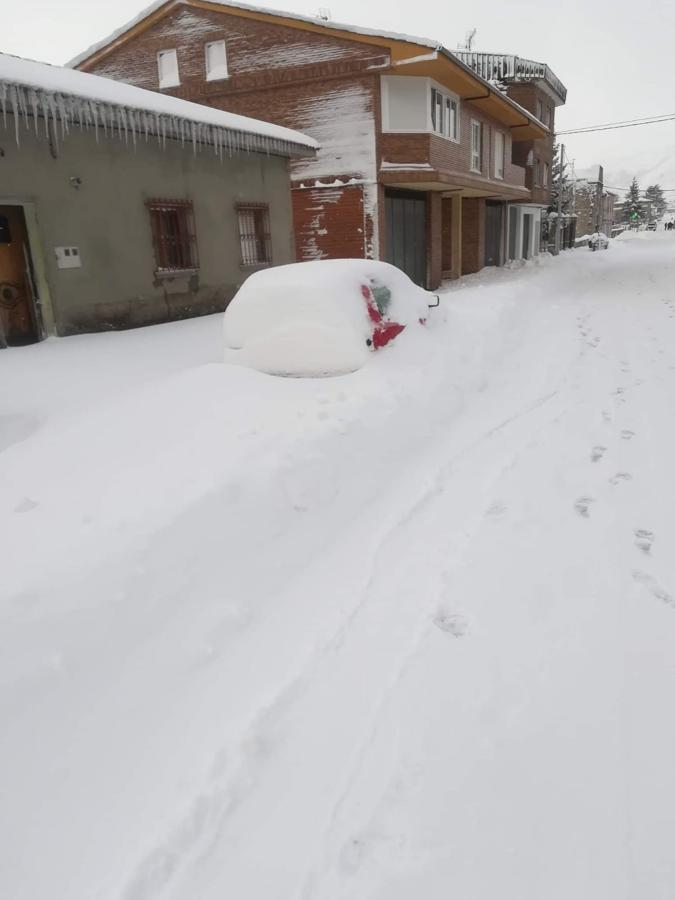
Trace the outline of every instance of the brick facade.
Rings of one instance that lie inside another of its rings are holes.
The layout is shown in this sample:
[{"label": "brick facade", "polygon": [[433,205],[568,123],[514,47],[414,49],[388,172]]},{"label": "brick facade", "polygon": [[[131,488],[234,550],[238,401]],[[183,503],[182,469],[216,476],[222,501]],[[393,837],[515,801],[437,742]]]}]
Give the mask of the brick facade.
[{"label": "brick facade", "polygon": [[[358,40],[284,23],[283,17],[233,8],[210,9],[186,3],[150,14],[143,27],[81,63],[86,70],[158,91],[157,53],[161,50],[176,50],[181,85],[166,91],[176,96],[297,129],[317,139],[322,146],[315,159],[292,160],[291,167],[296,253],[298,260],[357,256],[387,258],[383,184],[423,190],[427,193],[427,286],[436,288],[448,263],[452,226],[443,222],[443,186],[509,199],[527,199],[525,168],[520,165],[508,126],[501,125],[468,100],[460,102],[460,143],[425,132],[412,134],[383,134],[381,119],[381,73],[392,71],[389,47],[360,35]],[[482,267],[484,251],[484,202],[473,199],[466,203],[467,215],[460,229],[467,258],[462,269],[473,272]],[[215,81],[206,80],[205,44],[219,39],[226,42],[228,78]],[[483,125],[482,172],[471,172],[470,124],[473,118]],[[505,135],[504,179],[495,178],[494,149],[497,129]],[[396,173],[381,164],[417,164],[417,172]],[[433,171],[434,188],[425,183],[425,167]]]},{"label": "brick facade", "polygon": [[[553,135],[555,124],[555,105],[547,93],[533,83],[512,83],[507,86],[507,93],[516,102],[536,116],[540,111],[540,104],[545,123],[551,129],[551,137],[544,140],[538,140],[517,145],[515,157],[519,165],[524,166],[526,174],[525,184],[532,193],[532,202],[546,207],[550,205],[551,189],[550,191],[551,174],[553,170]],[[545,167],[548,166],[548,184],[543,184]],[[539,182],[537,183],[535,162],[539,160]]]}]

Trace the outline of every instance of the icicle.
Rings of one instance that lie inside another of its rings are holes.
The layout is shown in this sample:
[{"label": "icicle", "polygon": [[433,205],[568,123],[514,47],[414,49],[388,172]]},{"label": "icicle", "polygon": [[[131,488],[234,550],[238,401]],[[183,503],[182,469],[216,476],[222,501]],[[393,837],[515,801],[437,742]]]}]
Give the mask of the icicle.
[{"label": "icicle", "polygon": [[95,133],[95,140],[98,145],[99,142],[99,134],[98,111],[98,104],[93,102],[92,107],[93,120]]},{"label": "icicle", "polygon": [[17,146],[20,146],[17,107],[17,91],[16,87],[12,85],[10,88],[10,102],[14,119],[15,131],[15,137]]},{"label": "icicle", "polygon": [[146,111],[142,113],[142,118],[144,126],[146,143],[148,142],[149,136],[149,117]]},{"label": "icicle", "polygon": [[39,100],[37,91],[33,90],[31,93],[31,98],[32,112],[34,124],[35,134],[38,138],[38,104]]},{"label": "icicle", "polygon": [[166,121],[165,117],[161,117],[161,131],[162,141],[161,145],[163,150],[167,149],[166,148]]},{"label": "icicle", "polygon": [[6,108],[7,86],[4,84],[0,85],[1,90],[0,95],[0,102],[2,107],[3,125],[6,129],[7,125]]},{"label": "icicle", "polygon": [[129,112],[129,117],[132,135],[132,140],[134,149],[135,151],[137,146],[136,139],[136,135],[137,127],[135,113],[132,111]]},{"label": "icicle", "polygon": [[192,122],[191,125],[192,140],[193,148],[193,155],[196,156],[197,132],[197,127],[196,123]]},{"label": "icicle", "polygon": [[158,140],[158,144],[161,148],[161,137],[160,118],[158,113],[155,113],[155,125],[156,135]]}]

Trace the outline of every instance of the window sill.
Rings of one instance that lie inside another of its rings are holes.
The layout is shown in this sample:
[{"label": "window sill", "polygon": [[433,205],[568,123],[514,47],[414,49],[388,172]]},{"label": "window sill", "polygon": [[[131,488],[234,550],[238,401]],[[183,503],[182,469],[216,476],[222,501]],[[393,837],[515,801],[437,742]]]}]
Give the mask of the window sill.
[{"label": "window sill", "polygon": [[440,134],[434,131],[428,132],[436,137],[440,138],[449,142],[455,144],[459,145],[461,142],[459,138],[454,138],[446,135]]},{"label": "window sill", "polygon": [[483,174],[481,169],[473,168],[475,167],[470,167],[470,172],[473,174],[481,175]]},{"label": "window sill", "polygon": [[229,73],[224,75],[210,76],[209,78],[208,74],[205,79],[207,83],[219,82],[229,80]]},{"label": "window sill", "polygon": [[181,83],[179,81],[174,83],[169,83],[159,84],[159,89],[160,91],[164,90],[168,90],[180,87]]},{"label": "window sill", "polygon": [[199,268],[189,268],[185,269],[157,269],[154,273],[156,279],[168,279],[190,277],[199,272]]},{"label": "window sill", "polygon": [[240,263],[239,268],[243,270],[246,269],[259,269],[268,268],[272,266],[272,261],[268,262],[244,263]]}]

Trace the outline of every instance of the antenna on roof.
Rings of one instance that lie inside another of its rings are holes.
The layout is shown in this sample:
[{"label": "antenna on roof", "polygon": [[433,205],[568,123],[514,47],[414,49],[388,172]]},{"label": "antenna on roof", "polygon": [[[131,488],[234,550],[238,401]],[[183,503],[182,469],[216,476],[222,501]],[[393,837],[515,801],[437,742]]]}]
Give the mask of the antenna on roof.
[{"label": "antenna on roof", "polygon": [[318,18],[325,21],[331,21],[331,13],[330,9],[325,7],[320,7],[318,14]]},{"label": "antenna on roof", "polygon": [[458,44],[458,49],[465,51],[472,51],[473,45],[477,32],[477,28],[474,28],[466,34],[465,39],[463,45],[462,43]]}]

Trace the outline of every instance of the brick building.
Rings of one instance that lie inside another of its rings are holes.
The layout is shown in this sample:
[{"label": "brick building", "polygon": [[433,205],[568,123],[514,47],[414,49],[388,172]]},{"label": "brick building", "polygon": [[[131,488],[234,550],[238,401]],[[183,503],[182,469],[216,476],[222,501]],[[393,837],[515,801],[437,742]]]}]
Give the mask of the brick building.
[{"label": "brick building", "polygon": [[[534,113],[486,80],[437,43],[246,6],[224,0],[169,0],[155,4],[109,38],[86,51],[70,64],[81,69],[202,103],[296,128],[318,140],[322,147],[314,159],[291,161],[296,254],[299,260],[335,257],[374,257],[394,262],[421,284],[434,288],[445,277],[455,277],[538,250],[538,186],[528,183],[527,156],[534,145],[551,146],[550,130]],[[534,204],[525,215],[516,204]],[[507,231],[511,221],[518,221],[518,230]],[[508,204],[515,204],[516,215],[508,212]]]},{"label": "brick building", "polygon": [[551,194],[551,180],[554,163],[553,157],[556,107],[565,104],[567,91],[564,85],[546,64],[512,55],[462,51],[457,51],[458,57],[477,73],[490,82],[499,84],[508,96],[530,112],[547,127],[549,133],[543,138],[520,142],[514,146],[514,163],[525,168],[525,184],[530,192],[530,203],[510,212],[513,218],[511,233],[522,230],[523,215],[532,214],[538,218],[550,204]]},{"label": "brick building", "polygon": [[604,190],[599,182],[583,178],[576,181],[574,188],[574,208],[577,220],[577,238],[579,239],[599,231],[611,236],[613,227],[619,217],[616,207],[618,195],[610,191]]}]

